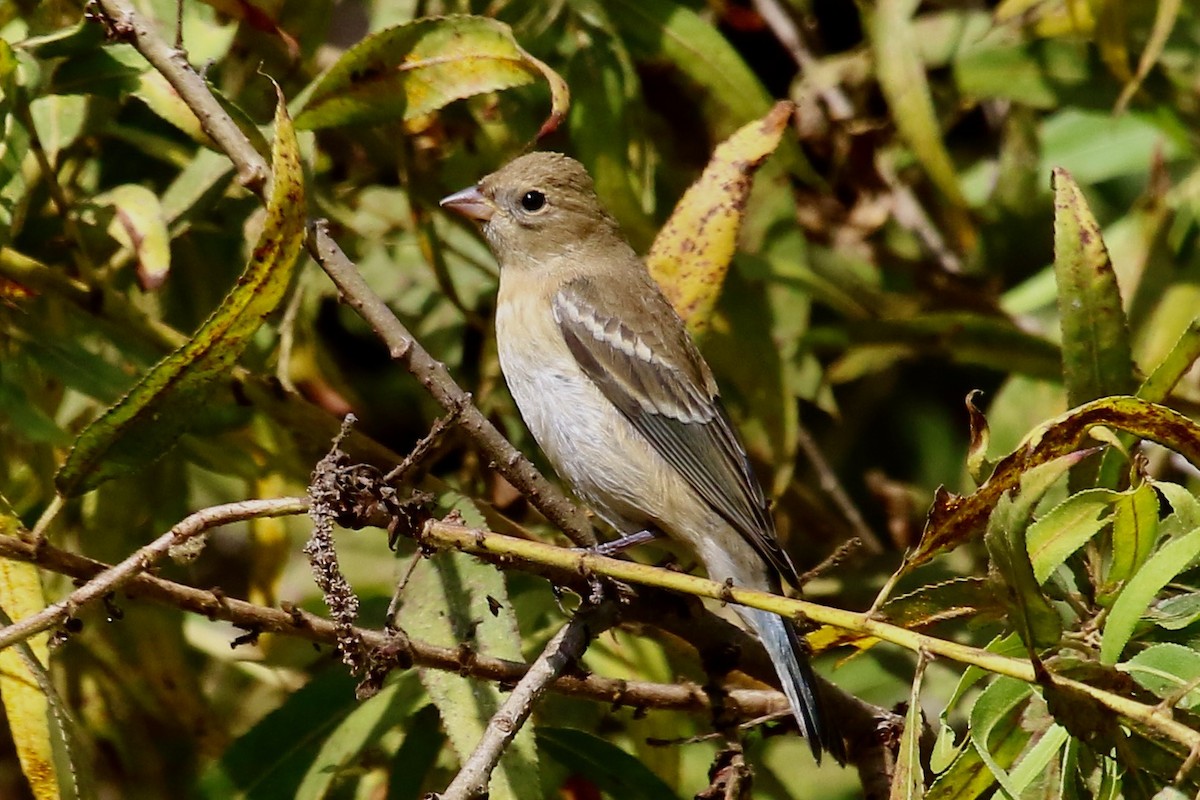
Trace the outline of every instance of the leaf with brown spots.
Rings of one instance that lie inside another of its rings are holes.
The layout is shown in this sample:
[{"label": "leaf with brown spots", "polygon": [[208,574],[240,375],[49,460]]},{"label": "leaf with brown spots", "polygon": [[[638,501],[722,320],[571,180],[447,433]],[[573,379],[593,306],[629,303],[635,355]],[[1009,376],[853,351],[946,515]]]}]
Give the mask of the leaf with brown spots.
[{"label": "leaf with brown spots", "polygon": [[280,92],[275,119],[276,134],[272,152],[272,180],[264,226],[249,264],[233,289],[191,339],[147,372],[131,391],[83,431],[54,480],[60,493],[67,496],[83,494],[109,479],[135,471],[155,461],[174,445],[179,437],[211,421],[206,413],[213,389],[229,371],[267,315],[274,311],[284,296],[304,239],[306,218],[303,175],[295,133]]},{"label": "leaf with brown spots", "polygon": [[1062,334],[1063,371],[1069,405],[1076,406],[1104,396],[1126,394],[1134,390],[1130,337],[1115,274],[1097,222],[1078,185],[1064,169],[1053,170],[1055,275]]},{"label": "leaf with brown spots", "polygon": [[779,144],[791,118],[795,106],[785,101],[776,104],[766,116],[741,128],[717,148],[701,176],[683,195],[669,219],[657,236],[646,259],[649,270],[677,311],[694,333],[703,331],[708,325],[736,247],[754,172]]}]

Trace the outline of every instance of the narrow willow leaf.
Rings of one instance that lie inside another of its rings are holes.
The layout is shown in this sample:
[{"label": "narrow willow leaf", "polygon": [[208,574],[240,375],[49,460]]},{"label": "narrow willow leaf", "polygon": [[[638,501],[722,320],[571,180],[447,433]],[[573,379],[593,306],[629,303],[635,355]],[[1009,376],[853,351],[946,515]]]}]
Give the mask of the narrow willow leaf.
[{"label": "narrow willow leaf", "polygon": [[1162,588],[1189,565],[1200,553],[1200,527],[1188,533],[1165,543],[1127,583],[1115,602],[1106,620],[1101,642],[1100,659],[1103,664],[1112,665],[1117,663],[1137,624]]},{"label": "narrow willow leaf", "polygon": [[1112,541],[1111,564],[1105,581],[1111,586],[1126,581],[1140,569],[1153,551],[1158,539],[1159,521],[1159,506],[1157,493],[1149,482],[1144,482],[1137,487],[1121,495],[1115,507]]},{"label": "narrow willow leaf", "polygon": [[1126,672],[1144,687],[1162,699],[1178,700],[1177,707],[1190,709],[1200,704],[1200,654],[1195,649],[1174,643],[1159,643],[1149,647],[1118,667],[1122,672]]},{"label": "narrow willow leaf", "polygon": [[237,284],[213,314],[187,343],[145,374],[132,390],[82,432],[54,480],[59,491],[67,497],[85,493],[108,479],[134,471],[155,461],[174,445],[180,436],[199,425],[215,383],[231,368],[265,318],[278,306],[288,285],[305,235],[305,209],[303,179],[296,136],[280,95],[275,121],[276,132],[272,161],[272,183],[268,197],[266,221],[251,260]]},{"label": "narrow willow leaf", "polygon": [[1071,738],[1067,730],[1057,723],[1051,724],[1034,746],[1024,756],[1010,774],[1011,786],[1022,793],[1019,797],[1030,796],[1024,794],[1034,781],[1045,774],[1051,761],[1057,759]]},{"label": "narrow willow leaf", "polygon": [[1007,494],[998,502],[989,520],[984,540],[990,558],[989,573],[1007,600],[1012,616],[1012,623],[1032,653],[1057,642],[1061,634],[1061,618],[1041,589],[1030,560],[1027,533],[1033,507],[1053,482],[1062,474],[1060,461],[1036,467],[1020,480],[1020,488],[1015,497]]},{"label": "narrow willow leaf", "polygon": [[[194,111],[182,100],[173,86],[156,70],[148,70],[139,77],[138,87],[132,92],[133,96],[142,101],[151,111],[198,143],[213,150],[218,149],[203,128]],[[243,110],[227,98],[216,87],[209,85],[209,90],[258,152],[265,154],[268,149],[268,144],[259,128]]]},{"label": "narrow willow leaf", "polygon": [[[40,798],[59,798],[59,780],[55,763],[49,702],[18,647],[11,647],[0,651],[0,697],[7,722],[22,770],[35,797]],[[0,607],[9,619],[17,621],[43,610],[46,604],[37,567],[29,563],[0,559]],[[42,632],[28,640],[29,649],[44,668],[49,662],[48,633]],[[0,519],[0,529],[8,528]]]},{"label": "narrow willow leaf", "polygon": [[755,170],[775,150],[790,122],[795,105],[786,101],[778,103],[764,118],[743,127],[716,148],[700,178],[686,191],[668,220],[658,234],[646,258],[648,268],[676,310],[695,334],[707,328],[736,247]]},{"label": "narrow willow leaf", "polygon": [[1099,227],[1079,187],[1064,169],[1055,168],[1052,181],[1055,207],[1054,235],[1055,251],[1054,269],[1058,286],[1058,304],[1062,333],[1063,370],[1069,405],[1076,406],[1104,396],[1126,394],[1134,389],[1130,338],[1117,282]]},{"label": "narrow willow leaf", "polygon": [[996,758],[992,748],[1002,748],[1011,733],[1007,732],[1033,694],[1031,685],[1011,678],[999,677],[980,694],[971,710],[970,721],[970,737],[975,749],[994,778],[1011,799],[1021,796],[1013,785],[1004,763]]},{"label": "narrow willow leaf", "polygon": [[1038,582],[1043,583],[1058,566],[1108,524],[1121,494],[1104,489],[1093,489],[1074,494],[1028,527],[1027,539],[1028,553]]},{"label": "narrow willow leaf", "polygon": [[569,728],[541,727],[536,732],[539,749],[572,772],[582,775],[610,796],[624,800],[676,800],[678,795],[640,761],[608,741],[585,731]]},{"label": "narrow willow leaf", "polygon": [[565,116],[569,97],[565,82],[555,72],[520,48],[506,24],[489,18],[470,16],[424,18],[369,35],[350,49],[307,90],[295,123],[304,130],[342,125],[361,124],[413,118],[474,95],[526,85],[543,76],[550,84],[553,104],[550,125]]},{"label": "narrow willow leaf", "polygon": [[[412,637],[447,647],[463,647],[487,655],[521,662],[520,637],[502,571],[461,553],[443,552],[418,566],[406,587],[397,624]],[[476,747],[486,727],[504,700],[498,688],[491,683],[437,669],[420,670],[421,681],[440,713],[443,727],[460,761],[465,761]],[[521,730],[493,773],[488,789],[491,798],[531,798],[541,796],[533,735],[527,726]],[[469,498],[454,496],[454,509],[463,514],[468,524],[482,524],[483,518]]]},{"label": "narrow willow leaf", "polygon": [[913,0],[879,0],[867,13],[867,30],[871,45],[876,77],[891,110],[891,119],[932,181],[953,205],[961,207],[967,205],[959,184],[958,173],[945,146],[911,19],[918,3]]},{"label": "narrow willow leaf", "polygon": [[903,729],[893,770],[889,800],[919,800],[925,795],[924,772],[921,756],[921,737],[924,727],[920,699],[920,689],[927,661],[921,657],[915,672]]},{"label": "narrow willow leaf", "polygon": [[358,762],[365,748],[378,740],[384,732],[413,716],[414,712],[427,702],[423,688],[415,673],[407,672],[402,674],[374,696],[362,703],[330,730],[316,756],[312,759],[294,796],[298,800],[319,800],[328,796],[334,783],[342,779],[349,770],[360,768]]}]

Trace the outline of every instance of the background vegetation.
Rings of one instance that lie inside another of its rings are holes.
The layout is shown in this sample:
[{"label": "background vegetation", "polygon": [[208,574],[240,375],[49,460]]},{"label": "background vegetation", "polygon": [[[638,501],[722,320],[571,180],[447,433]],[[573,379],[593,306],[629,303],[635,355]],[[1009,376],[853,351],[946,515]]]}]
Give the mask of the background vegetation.
[{"label": "background vegetation", "polygon": [[[557,544],[568,542],[532,505],[566,525],[571,513],[530,488],[486,437],[487,420],[542,465],[501,381],[491,325],[497,270],[475,229],[438,211],[436,202],[529,148],[570,86],[569,112],[537,145],[578,156],[638,250],[643,252],[718,144],[786,99],[795,103],[777,148],[755,177],[731,268],[703,324],[702,345],[775,502],[782,538],[805,569],[857,539],[805,587],[819,607],[867,611],[895,627],[809,608],[820,671],[878,715],[879,736],[851,743],[855,770],[815,764],[784,722],[711,737],[711,712],[637,707],[552,690],[504,758],[490,786],[493,797],[859,796],[1145,797],[1198,791],[1200,632],[1198,453],[1200,319],[1200,13],[1181,0],[943,0],[420,2],[377,0],[184,1],[179,30],[189,61],[264,158],[274,141],[275,180],[223,154],[225,142],[140,54],[145,39],[113,10],[124,3],[18,0],[0,10],[0,608],[17,620],[66,595],[100,563],[117,563],[199,510],[243,500],[300,497],[348,410],[359,420],[343,449],[382,470],[406,463],[385,511],[396,512],[420,488],[432,515]],[[160,562],[154,574],[195,594],[137,577],[88,604],[53,609],[45,633],[1,635],[0,682],[10,735],[0,747],[0,796],[413,797],[448,786],[501,698],[488,658],[532,661],[578,602],[541,576],[435,550],[451,539],[431,533],[423,547],[375,528],[336,533],[336,554],[359,607],[321,591],[302,549],[312,529],[299,501],[238,509],[192,558]],[[591,643],[581,665],[598,676],[653,683],[709,682],[686,630],[657,630],[635,614]],[[422,348],[415,356],[365,320],[300,245],[306,218],[318,218]],[[346,630],[302,615],[316,614],[379,631],[399,582],[398,626],[418,643],[417,669],[379,657],[359,668]],[[176,41],[176,2],[143,0],[135,5],[162,41]],[[465,410],[420,352],[446,366],[481,414]],[[275,79],[300,132],[292,151],[271,84]],[[425,60],[455,53],[444,73]]]}]

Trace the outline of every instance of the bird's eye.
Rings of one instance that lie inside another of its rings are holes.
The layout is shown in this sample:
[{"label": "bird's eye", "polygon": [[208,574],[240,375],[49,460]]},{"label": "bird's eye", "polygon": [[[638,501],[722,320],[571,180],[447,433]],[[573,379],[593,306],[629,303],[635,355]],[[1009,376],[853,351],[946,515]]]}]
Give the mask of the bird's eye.
[{"label": "bird's eye", "polygon": [[520,204],[525,211],[533,213],[539,211],[545,206],[546,198],[544,194],[539,191],[533,190],[525,193],[520,200]]}]

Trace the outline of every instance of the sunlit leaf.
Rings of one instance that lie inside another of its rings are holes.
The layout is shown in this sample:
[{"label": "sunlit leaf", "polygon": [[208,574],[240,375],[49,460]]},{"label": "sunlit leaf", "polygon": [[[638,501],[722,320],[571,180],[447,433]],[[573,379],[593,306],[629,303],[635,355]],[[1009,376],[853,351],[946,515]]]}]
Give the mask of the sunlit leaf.
[{"label": "sunlit leaf", "polygon": [[1161,643],[1152,645],[1118,666],[1120,670],[1129,674],[1144,687],[1163,699],[1178,700],[1178,707],[1188,709],[1200,705],[1200,651],[1175,643]]},{"label": "sunlit leaf", "polygon": [[134,255],[139,282],[144,290],[159,289],[167,278],[170,267],[170,238],[164,213],[157,195],[146,187],[134,184],[124,184],[94,198],[95,205],[112,207],[114,213],[108,228],[109,235]]},{"label": "sunlit leaf", "polygon": [[1184,535],[1167,541],[1128,581],[1114,603],[1106,620],[1101,641],[1100,659],[1103,664],[1116,664],[1138,625],[1156,595],[1200,554],[1200,527]]},{"label": "sunlit leaf", "polygon": [[893,773],[889,800],[920,800],[925,793],[924,771],[921,755],[921,741],[924,728],[924,719],[921,709],[921,685],[925,670],[926,662],[921,660],[915,673]]},{"label": "sunlit leaf", "polygon": [[1108,524],[1121,497],[1118,493],[1103,489],[1084,490],[1073,495],[1029,526],[1027,536],[1028,553],[1038,582],[1043,583],[1054,570]]},{"label": "sunlit leaf", "polygon": [[735,250],[754,171],[774,151],[789,123],[794,107],[790,102],[780,102],[762,119],[744,127],[716,148],[704,172],[682,197],[667,222],[660,231],[646,259],[647,267],[677,311],[693,332],[703,331],[710,323],[713,309]]},{"label": "sunlit leaf", "polygon": [[1106,578],[1109,585],[1126,581],[1140,569],[1153,551],[1158,540],[1159,524],[1159,506],[1157,493],[1149,482],[1144,482],[1121,495],[1114,507],[1111,562]]},{"label": "sunlit leaf", "polygon": [[415,118],[472,95],[526,85],[541,77],[550,83],[553,106],[548,126],[565,116],[569,96],[563,79],[519,46],[507,25],[485,17],[451,16],[438,18],[425,18],[369,35],[349,50],[308,89],[296,119],[297,127],[307,129]]}]

